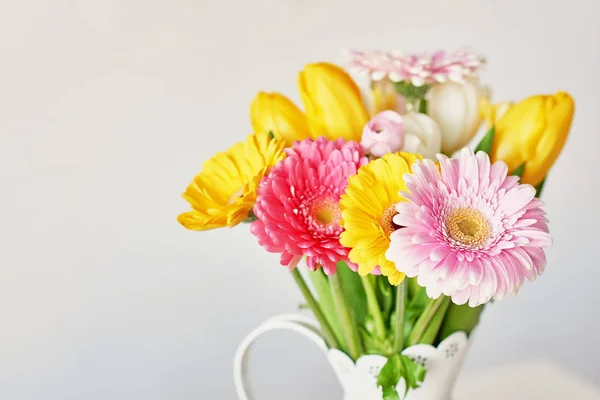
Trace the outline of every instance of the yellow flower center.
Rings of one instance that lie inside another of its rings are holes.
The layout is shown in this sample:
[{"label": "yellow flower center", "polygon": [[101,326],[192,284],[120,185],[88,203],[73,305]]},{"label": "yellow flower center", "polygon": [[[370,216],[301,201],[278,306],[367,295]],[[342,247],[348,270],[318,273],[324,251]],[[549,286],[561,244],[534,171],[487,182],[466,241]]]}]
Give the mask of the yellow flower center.
[{"label": "yellow flower center", "polygon": [[335,216],[333,210],[327,208],[323,208],[321,209],[320,209],[316,212],[315,219],[320,223],[324,225],[329,224],[334,220]]},{"label": "yellow flower center", "polygon": [[447,219],[446,223],[448,234],[452,239],[464,245],[471,247],[477,247],[485,243],[490,236],[491,232],[489,225],[486,218],[480,211],[470,208],[458,208],[451,213]]},{"label": "yellow flower center", "polygon": [[323,202],[318,202],[313,205],[313,215],[315,220],[322,225],[337,224],[341,218],[341,214],[338,206],[334,203],[325,201]]},{"label": "yellow flower center", "polygon": [[380,224],[387,238],[389,238],[392,233],[400,227],[393,222],[393,217],[398,213],[396,210],[396,204],[392,204],[386,209],[385,209],[380,218]]},{"label": "yellow flower center", "polygon": [[322,235],[326,236],[339,234],[342,229],[340,225],[341,217],[341,212],[336,197],[328,193],[324,187],[320,187],[313,193],[308,195],[301,203],[298,208],[300,214],[304,219],[308,228],[314,235],[318,236]]}]

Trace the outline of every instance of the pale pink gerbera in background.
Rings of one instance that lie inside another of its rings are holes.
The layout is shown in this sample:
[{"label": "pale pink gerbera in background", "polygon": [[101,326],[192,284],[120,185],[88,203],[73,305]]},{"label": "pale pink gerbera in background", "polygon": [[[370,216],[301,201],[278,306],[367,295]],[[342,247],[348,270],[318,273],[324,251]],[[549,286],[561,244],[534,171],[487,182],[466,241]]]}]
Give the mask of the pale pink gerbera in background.
[{"label": "pale pink gerbera in background", "polygon": [[372,80],[377,81],[387,77],[393,82],[408,81],[415,86],[419,86],[450,81],[462,83],[470,77],[476,75],[479,69],[485,62],[484,58],[465,50],[459,50],[452,53],[441,51],[430,53],[406,53],[395,51],[391,52],[373,51],[356,51],[350,51],[349,69],[356,74],[369,74]]},{"label": "pale pink gerbera in background", "polygon": [[410,201],[398,203],[394,223],[403,227],[393,232],[386,257],[395,263],[397,269],[410,277],[418,276],[418,283],[425,287],[429,296],[435,299],[442,294],[450,296],[455,304],[463,304],[467,302],[473,307],[487,302],[491,299],[501,299],[508,294],[516,294],[523,282],[525,277],[532,281],[543,272],[546,262],[543,248],[552,245],[544,212],[541,208],[543,202],[535,197],[535,190],[532,186],[520,184],[516,176],[507,176],[507,166],[501,160],[491,165],[487,154],[481,151],[475,156],[471,150],[463,149],[455,160],[438,154],[442,174],[431,160],[424,160],[413,166],[413,175],[406,174],[404,178],[409,192],[403,195]]},{"label": "pale pink gerbera in background", "polygon": [[410,81],[416,86],[421,86],[425,84],[444,83],[442,82],[451,81],[461,83],[477,73],[479,68],[484,64],[484,59],[476,54],[463,50],[459,50],[452,53],[447,53],[444,51],[439,51],[432,53],[410,54],[396,54],[396,59],[400,60],[402,68],[398,73],[404,76],[404,80]]},{"label": "pale pink gerbera in background", "polygon": [[328,275],[336,272],[336,262],[346,261],[350,267],[356,267],[348,261],[349,249],[339,244],[339,236],[343,229],[340,225],[341,215],[338,202],[347,185],[349,176],[356,174],[357,170],[368,162],[361,145],[356,142],[341,139],[330,141],[322,137],[316,140],[309,139],[294,143],[292,148],[286,149],[287,158],[276,165],[263,180],[260,185],[254,212],[259,219],[251,224],[251,232],[256,235],[260,244],[269,252],[281,253],[281,264],[293,269],[303,256],[307,256],[307,266],[313,271],[321,266]]},{"label": "pale pink gerbera in background", "polygon": [[[349,60],[348,65],[350,71],[358,75],[363,75],[367,74],[374,81],[379,81],[385,78],[389,78],[395,82],[403,80],[401,76],[393,73],[401,68],[401,61],[394,57],[392,53],[376,50],[368,51],[350,50],[348,53]],[[396,80],[391,77],[397,78]]]}]

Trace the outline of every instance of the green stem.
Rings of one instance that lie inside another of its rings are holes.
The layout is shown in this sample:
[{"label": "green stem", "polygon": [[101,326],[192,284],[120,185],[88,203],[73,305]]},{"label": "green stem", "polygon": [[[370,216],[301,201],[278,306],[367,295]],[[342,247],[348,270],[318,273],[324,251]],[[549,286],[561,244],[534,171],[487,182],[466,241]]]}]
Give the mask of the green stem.
[{"label": "green stem", "polygon": [[343,290],[343,286],[338,272],[329,277],[332,292],[338,315],[343,327],[346,340],[348,347],[349,356],[354,360],[358,359],[361,353],[361,347],[359,334],[356,322],[351,310],[348,305]]},{"label": "green stem", "polygon": [[420,99],[418,104],[419,106],[418,111],[419,109],[419,113],[426,114],[427,112],[427,108],[428,104],[426,99],[425,98],[421,98],[423,99]]},{"label": "green stem", "polygon": [[404,335],[405,313],[406,287],[406,277],[400,284],[397,288],[396,298],[395,313],[394,343],[394,350],[396,354],[400,353],[403,349],[404,343]]},{"label": "green stem", "polygon": [[366,295],[367,299],[367,304],[369,312],[373,316],[375,328],[375,332],[379,339],[385,339],[386,333],[386,327],[383,316],[375,290],[373,280],[375,276],[369,275],[361,277],[361,278]]},{"label": "green stem", "polygon": [[291,273],[299,288],[312,311],[321,326],[325,340],[330,347],[339,348],[339,344],[332,330],[319,305],[304,280],[298,269],[299,268],[294,268]]},{"label": "green stem", "polygon": [[436,312],[434,316],[425,330],[420,340],[419,339],[419,344],[428,344],[433,345],[437,338],[443,321],[451,301],[449,297],[445,297],[444,301],[441,305]]},{"label": "green stem", "polygon": [[419,343],[425,331],[438,310],[445,300],[446,296],[441,295],[436,299],[431,299],[425,308],[423,312],[416,322],[411,333],[409,337],[408,345],[411,346]]},{"label": "green stem", "polygon": [[312,283],[312,288],[314,288],[314,294],[321,310],[329,324],[333,332],[333,334],[339,345],[339,349],[345,349],[346,347],[343,330],[342,326],[338,318],[328,278],[321,267],[315,271],[307,274]]}]

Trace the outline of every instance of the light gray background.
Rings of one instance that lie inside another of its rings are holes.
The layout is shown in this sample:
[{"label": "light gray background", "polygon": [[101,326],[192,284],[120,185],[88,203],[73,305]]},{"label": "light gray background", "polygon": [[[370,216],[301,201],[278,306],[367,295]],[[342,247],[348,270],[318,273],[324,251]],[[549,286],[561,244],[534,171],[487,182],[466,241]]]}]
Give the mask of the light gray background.
[{"label": "light gray background", "polygon": [[[547,183],[545,197],[556,246],[548,251],[549,269],[535,285],[526,285],[519,297],[503,301],[487,309],[465,372],[540,356],[551,358],[590,380],[600,384],[598,288],[600,284],[598,190],[600,31],[595,0],[544,1],[431,1],[258,0],[238,2],[192,0],[2,1],[0,13],[0,304],[0,398],[8,400],[181,399],[234,399],[230,365],[236,345],[246,333],[269,315],[295,310],[301,297],[285,270],[277,264],[277,257],[263,252],[245,227],[201,233],[184,230],[175,219],[188,206],[179,196],[204,160],[250,133],[248,104],[258,90],[278,90],[297,100],[296,74],[306,62],[338,59],[341,48],[430,50],[468,45],[484,53],[490,61],[484,80],[493,86],[497,99],[519,99],[533,93],[569,90],[577,101],[577,113],[570,138]],[[263,399],[339,398],[340,390],[322,356],[301,338],[273,333],[270,342],[257,345],[253,362],[254,376]]]}]

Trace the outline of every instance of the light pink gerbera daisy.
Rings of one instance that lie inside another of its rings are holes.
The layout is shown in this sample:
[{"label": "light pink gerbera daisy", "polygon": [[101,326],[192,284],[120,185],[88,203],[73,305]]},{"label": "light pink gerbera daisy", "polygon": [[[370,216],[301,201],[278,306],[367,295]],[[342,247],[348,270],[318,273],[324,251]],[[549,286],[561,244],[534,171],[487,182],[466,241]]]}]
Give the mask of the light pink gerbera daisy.
[{"label": "light pink gerbera daisy", "polygon": [[396,59],[400,61],[401,69],[397,72],[404,77],[404,80],[410,81],[416,86],[421,86],[425,84],[444,83],[442,82],[451,81],[461,83],[470,77],[476,74],[478,70],[484,63],[484,59],[477,55],[464,50],[459,50],[452,53],[447,53],[444,51],[438,51],[433,53],[411,54],[404,55],[400,54],[396,54]]},{"label": "light pink gerbera daisy", "polygon": [[541,201],[535,197],[535,189],[529,185],[519,184],[517,176],[507,176],[508,169],[504,162],[499,161],[491,165],[488,155],[482,151],[474,155],[470,149],[463,149],[454,160],[438,154],[442,174],[431,160],[423,160],[413,166],[413,175],[405,174],[404,179],[410,193],[403,194],[409,201],[397,204],[397,214],[393,219],[394,223],[402,227],[392,233],[390,246],[385,257],[395,263],[397,269],[410,277],[418,276],[418,283],[426,288],[429,297],[436,298],[443,294],[451,297],[454,303],[463,304],[467,302],[473,307],[487,302],[491,299],[501,299],[508,294],[516,294],[526,277],[532,281],[544,271],[546,260],[543,249],[552,243]]},{"label": "light pink gerbera daisy", "polygon": [[398,79],[392,81],[399,81],[404,79],[402,77],[393,73],[401,68],[401,61],[392,55],[392,53],[376,50],[368,51],[350,50],[348,53],[349,57],[349,61],[348,65],[352,72],[359,75],[368,74],[373,81],[378,81],[390,76],[390,74]]},{"label": "light pink gerbera daisy", "polygon": [[465,50],[460,50],[450,53],[439,51],[432,53],[423,53],[413,54],[400,52],[364,51],[355,51],[350,51],[349,67],[354,73],[361,74],[368,73],[372,80],[377,81],[387,77],[393,82],[408,81],[415,86],[422,86],[426,84],[442,83],[447,81],[462,82],[476,74],[478,70],[485,62],[484,58]]},{"label": "light pink gerbera daisy", "polygon": [[340,245],[339,236],[343,229],[340,225],[341,215],[338,202],[348,183],[348,177],[357,173],[358,168],[368,163],[364,150],[359,143],[342,139],[331,141],[323,137],[316,140],[309,139],[299,142],[295,142],[292,148],[286,149],[287,158],[277,164],[261,182],[254,210],[258,220],[252,223],[251,232],[256,235],[260,244],[269,252],[281,253],[281,264],[293,269],[303,256],[307,257],[307,265],[312,271],[322,266],[325,272],[330,275],[336,273],[336,262],[346,261],[351,268],[356,268],[348,259],[349,248]]}]

